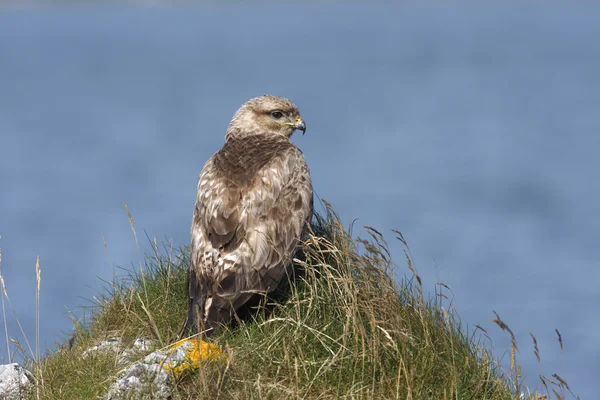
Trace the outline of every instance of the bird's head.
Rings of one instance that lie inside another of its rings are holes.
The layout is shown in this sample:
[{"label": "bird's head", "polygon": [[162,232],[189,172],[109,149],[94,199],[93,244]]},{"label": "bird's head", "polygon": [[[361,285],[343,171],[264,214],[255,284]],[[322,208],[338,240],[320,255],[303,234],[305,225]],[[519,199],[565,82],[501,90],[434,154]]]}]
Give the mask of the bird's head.
[{"label": "bird's head", "polygon": [[229,126],[227,133],[226,138],[246,136],[256,134],[271,134],[280,135],[290,138],[295,130],[300,130],[304,133],[306,130],[306,126],[299,113],[298,109],[292,102],[287,99],[271,95],[263,95],[249,100],[241,106],[235,114]]}]

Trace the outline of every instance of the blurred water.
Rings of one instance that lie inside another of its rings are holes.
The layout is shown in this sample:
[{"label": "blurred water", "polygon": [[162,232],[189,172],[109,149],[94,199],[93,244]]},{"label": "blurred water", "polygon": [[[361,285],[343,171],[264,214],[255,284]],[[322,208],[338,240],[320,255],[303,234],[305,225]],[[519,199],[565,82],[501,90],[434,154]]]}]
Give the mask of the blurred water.
[{"label": "blurred water", "polygon": [[[564,5],[543,3],[348,6],[264,5],[189,6],[144,8],[131,6],[64,6],[0,11],[0,226],[3,274],[13,303],[29,339],[35,338],[35,257],[42,256],[41,339],[48,347],[71,330],[68,312],[88,303],[114,273],[139,261],[123,201],[133,213],[140,242],[147,247],[143,232],[180,245],[187,243],[197,175],[206,159],[221,146],[226,127],[235,109],[248,98],[265,93],[284,95],[297,103],[308,125],[307,135],[293,139],[303,150],[310,165],[317,194],[331,202],[346,222],[356,218],[391,235],[390,228],[400,229],[408,240],[427,290],[432,293],[436,282],[443,281],[453,288],[462,320],[471,327],[479,323],[492,334],[498,354],[507,350],[508,341],[490,321],[494,308],[516,333],[529,384],[538,385],[538,372],[528,332],[537,335],[545,375],[560,374],[582,398],[593,398],[597,391],[600,317],[598,313],[600,274],[597,240],[600,236],[600,162],[597,157],[600,140],[600,44],[599,4]],[[392,243],[401,274],[406,272],[399,243]],[[561,355],[553,328],[561,331],[566,349]],[[8,334],[24,341],[11,317]]]}]

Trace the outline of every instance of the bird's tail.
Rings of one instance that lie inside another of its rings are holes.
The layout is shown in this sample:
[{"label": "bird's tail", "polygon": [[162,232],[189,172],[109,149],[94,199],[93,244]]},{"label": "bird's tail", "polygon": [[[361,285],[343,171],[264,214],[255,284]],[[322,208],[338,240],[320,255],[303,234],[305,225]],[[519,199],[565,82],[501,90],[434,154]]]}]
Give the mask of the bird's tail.
[{"label": "bird's tail", "polygon": [[205,304],[207,296],[207,284],[200,281],[191,267],[188,272],[187,280],[188,310],[186,319],[179,329],[178,332],[178,337],[183,338],[195,335],[202,331],[202,327],[204,320],[204,316]]}]

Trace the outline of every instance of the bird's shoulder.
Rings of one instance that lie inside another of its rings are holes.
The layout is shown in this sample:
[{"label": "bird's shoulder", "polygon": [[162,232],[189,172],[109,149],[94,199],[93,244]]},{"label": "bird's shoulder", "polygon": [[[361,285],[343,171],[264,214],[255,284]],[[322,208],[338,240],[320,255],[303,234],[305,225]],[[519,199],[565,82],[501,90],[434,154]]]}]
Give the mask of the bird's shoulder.
[{"label": "bird's shoulder", "polygon": [[237,186],[245,186],[251,183],[256,175],[265,167],[274,162],[284,162],[290,159],[296,160],[298,156],[302,157],[302,152],[284,136],[256,134],[238,138],[232,138],[226,141],[224,145],[211,159],[211,167],[216,175],[222,178]]}]

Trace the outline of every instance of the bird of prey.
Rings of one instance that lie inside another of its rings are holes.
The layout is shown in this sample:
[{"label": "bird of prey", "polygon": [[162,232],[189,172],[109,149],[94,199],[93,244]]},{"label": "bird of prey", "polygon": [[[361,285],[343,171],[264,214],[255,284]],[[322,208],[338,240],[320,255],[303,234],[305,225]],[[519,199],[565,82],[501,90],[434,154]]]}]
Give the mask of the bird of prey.
[{"label": "bird of prey", "polygon": [[224,146],[207,161],[199,176],[191,230],[191,261],[188,273],[189,306],[184,334],[202,333],[205,338],[211,335],[217,326],[229,323],[234,316],[253,296],[266,294],[274,290],[282,281],[311,219],[313,210],[313,196],[311,179],[303,153],[289,140],[296,129],[305,132],[306,126],[294,104],[287,99],[266,94],[244,103],[233,116],[226,133]]}]

